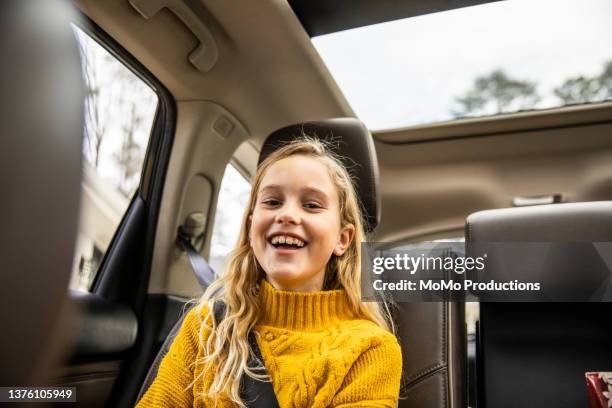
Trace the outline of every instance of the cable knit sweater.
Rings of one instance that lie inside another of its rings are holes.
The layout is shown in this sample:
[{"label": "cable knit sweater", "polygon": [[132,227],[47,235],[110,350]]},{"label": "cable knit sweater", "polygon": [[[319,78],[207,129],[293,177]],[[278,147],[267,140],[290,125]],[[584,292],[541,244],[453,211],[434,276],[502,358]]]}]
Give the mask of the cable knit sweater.
[{"label": "cable knit sweater", "polygon": [[[281,407],[396,407],[399,390],[402,367],[401,349],[395,337],[372,322],[359,317],[351,310],[348,297],[344,289],[311,293],[277,291],[267,281],[262,280],[259,298],[262,311],[255,329],[265,365],[272,380],[274,392]],[[185,406],[208,407],[213,405],[209,401],[193,398],[196,394],[201,392],[212,383],[214,372],[205,373],[203,381],[199,381],[191,388],[185,389],[202,370],[201,366],[189,367],[189,363],[202,357],[203,349],[198,343],[198,330],[202,321],[192,309],[187,315],[181,328],[167,355],[163,359],[156,378],[137,407],[180,407]],[[233,406],[228,400],[220,406],[229,407]]]}]

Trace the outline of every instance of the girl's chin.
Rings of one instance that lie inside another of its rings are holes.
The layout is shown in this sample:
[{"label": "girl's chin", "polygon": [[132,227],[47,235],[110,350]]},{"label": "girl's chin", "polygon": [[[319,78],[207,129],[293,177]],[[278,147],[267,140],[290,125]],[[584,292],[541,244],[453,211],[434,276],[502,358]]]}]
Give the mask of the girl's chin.
[{"label": "girl's chin", "polygon": [[319,286],[322,286],[322,279],[318,279],[315,277],[306,278],[302,277],[300,273],[294,270],[282,269],[276,269],[266,272],[266,278],[269,283],[278,290],[311,292],[314,291],[320,291]]},{"label": "girl's chin", "polygon": [[278,282],[290,283],[294,283],[302,281],[303,279],[299,278],[303,275],[300,272],[290,268],[272,268],[269,272],[265,272],[270,281],[271,280]]}]

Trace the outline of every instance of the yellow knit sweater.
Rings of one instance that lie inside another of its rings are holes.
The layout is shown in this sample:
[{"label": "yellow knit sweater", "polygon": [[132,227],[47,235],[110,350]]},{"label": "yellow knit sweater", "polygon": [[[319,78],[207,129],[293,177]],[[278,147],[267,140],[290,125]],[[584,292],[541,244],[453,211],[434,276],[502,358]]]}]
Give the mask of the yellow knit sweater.
[{"label": "yellow knit sweater", "polygon": [[[350,307],[348,296],[344,290],[337,290],[308,293],[277,291],[267,281],[262,280],[259,298],[262,311],[255,329],[265,365],[272,380],[274,392],[281,407],[396,407],[399,390],[402,367],[401,349],[395,337],[372,322],[356,316]],[[214,373],[205,373],[203,381],[198,381],[193,387],[186,389],[201,370],[201,366],[189,369],[189,363],[202,357],[202,348],[198,343],[198,330],[203,318],[196,316],[193,308],[187,315],[181,328],[167,355],[163,359],[156,378],[137,407],[211,407],[209,401],[193,400],[195,395],[211,385]]]}]

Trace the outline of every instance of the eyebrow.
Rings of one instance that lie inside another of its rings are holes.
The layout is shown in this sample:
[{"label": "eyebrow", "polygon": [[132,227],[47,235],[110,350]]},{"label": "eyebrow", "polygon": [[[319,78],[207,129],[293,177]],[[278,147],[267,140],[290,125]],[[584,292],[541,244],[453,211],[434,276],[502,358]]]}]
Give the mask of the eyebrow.
[{"label": "eyebrow", "polygon": [[[313,193],[322,196],[322,198],[327,199],[328,197],[326,193],[319,189],[315,187],[306,187],[302,189],[302,191],[308,193]],[[260,194],[266,191],[267,190],[279,190],[283,188],[279,185],[275,184],[269,184],[271,185],[267,185],[260,189]]]}]

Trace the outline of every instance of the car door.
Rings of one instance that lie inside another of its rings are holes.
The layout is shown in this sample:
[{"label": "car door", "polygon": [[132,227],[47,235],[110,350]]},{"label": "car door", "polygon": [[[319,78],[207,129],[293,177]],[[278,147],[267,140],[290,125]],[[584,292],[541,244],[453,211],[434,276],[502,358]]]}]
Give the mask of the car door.
[{"label": "car door", "polygon": [[[144,342],[144,310],[162,188],[173,137],[175,118],[175,102],[164,86],[134,58],[91,21],[84,21],[73,27],[80,46],[85,78],[87,83],[86,120],[84,131],[84,167],[78,237],[69,293],[70,302],[75,313],[74,326],[66,334],[71,341],[61,368],[51,374],[50,385],[76,387],[77,406],[131,406],[138,391],[141,376],[134,376],[132,367],[147,364],[154,352],[152,342]],[[159,326],[147,326],[155,330]]]}]

